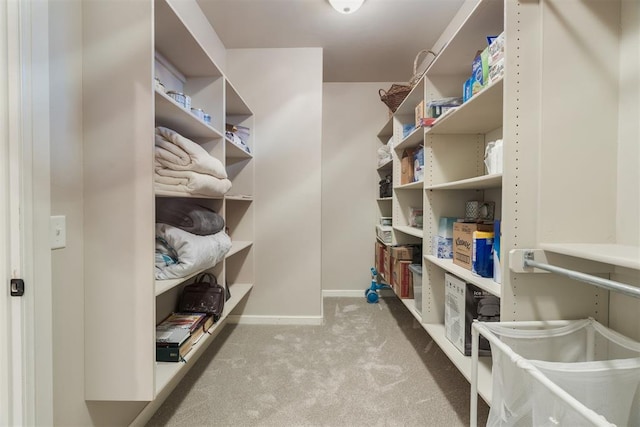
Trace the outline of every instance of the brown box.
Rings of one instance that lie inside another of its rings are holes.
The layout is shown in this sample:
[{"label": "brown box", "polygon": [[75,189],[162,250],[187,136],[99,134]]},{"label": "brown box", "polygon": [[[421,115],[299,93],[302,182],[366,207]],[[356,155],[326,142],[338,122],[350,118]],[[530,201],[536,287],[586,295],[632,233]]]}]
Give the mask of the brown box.
[{"label": "brown box", "polygon": [[413,159],[414,149],[405,149],[402,154],[401,161],[401,176],[400,178],[401,184],[406,184],[414,182],[414,161]]},{"label": "brown box", "polygon": [[453,224],[453,263],[469,270],[472,270],[472,263],[473,231],[493,231],[493,224],[471,223],[467,223],[457,222]]},{"label": "brown box", "polygon": [[385,246],[378,241],[376,241],[375,246],[375,267],[379,275],[383,276],[384,278],[384,250]]},{"label": "brown box", "polygon": [[422,118],[425,118],[425,104],[423,99],[416,107],[415,110],[415,123],[416,127],[421,127],[421,122]]},{"label": "brown box", "polygon": [[401,298],[413,298],[413,291],[412,274],[409,267],[413,261],[408,260],[395,260],[393,270],[393,289],[397,296]]},{"label": "brown box", "polygon": [[384,278],[384,282],[388,284],[391,284],[392,278],[392,270],[391,253],[390,248],[389,248],[385,246],[384,251],[383,269],[384,273],[382,277]]},{"label": "brown box", "polygon": [[390,252],[391,252],[390,256],[395,260],[409,260],[409,261],[413,259],[413,248],[409,246],[395,246],[390,248]]}]

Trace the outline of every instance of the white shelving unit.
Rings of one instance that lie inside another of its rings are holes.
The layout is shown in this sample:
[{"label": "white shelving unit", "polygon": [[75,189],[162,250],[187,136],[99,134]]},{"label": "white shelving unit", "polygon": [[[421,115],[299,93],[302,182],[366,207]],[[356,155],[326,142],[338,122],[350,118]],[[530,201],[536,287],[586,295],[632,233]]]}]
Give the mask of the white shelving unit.
[{"label": "white shelving unit", "polygon": [[[590,316],[627,335],[640,340],[640,303],[550,274],[509,272],[509,250],[519,248],[543,249],[554,262],[609,274],[612,278],[640,287],[640,194],[637,190],[639,136],[636,118],[640,112],[638,94],[628,89],[639,85],[640,65],[633,49],[639,38],[637,23],[630,16],[638,16],[638,5],[620,0],[604,3],[597,0],[536,2],[496,0],[479,0],[460,26],[451,30],[451,36],[423,77],[394,114],[394,170],[393,217],[395,243],[423,243],[422,312],[418,314],[413,300],[403,300],[404,304],[468,380],[471,369],[471,358],[463,355],[444,336],[445,271],[500,297],[502,321],[569,319]],[[495,201],[495,217],[501,221],[501,283],[477,276],[448,260],[437,258],[432,252],[431,242],[438,230],[439,217],[464,217],[464,202],[468,200]],[[403,137],[403,125],[414,122],[414,110],[419,102],[461,95],[463,83],[470,76],[472,57],[486,46],[486,37],[505,32],[505,75],[424,130],[418,129]],[[425,152],[425,182],[399,185],[399,160],[403,150],[423,144]],[[498,139],[504,139],[503,174],[486,175],[483,161],[486,143]],[[487,402],[491,401],[491,359],[486,357],[480,366],[479,392]],[[424,230],[409,228],[407,221],[409,208],[421,206],[424,211]],[[605,112],[595,121],[590,108],[597,104]],[[601,55],[585,54],[584,46],[590,46],[590,52],[605,52]],[[602,262],[614,267],[602,271]],[[596,84],[598,90],[583,90]],[[587,208],[594,199],[598,206]]]},{"label": "white shelving unit", "polygon": [[[91,401],[135,401],[152,402],[160,396],[166,397],[212,341],[230,314],[250,292],[254,282],[253,240],[254,236],[254,156],[224,137],[226,123],[253,128],[253,113],[213,59],[213,55],[185,19],[179,3],[168,0],[122,4],[92,2],[84,8],[86,27],[83,57],[85,93],[99,93],[99,100],[86,104],[84,121],[85,133],[85,242],[87,249],[85,272],[91,279],[85,283],[85,306],[87,333],[85,337],[85,399]],[[155,236],[155,199],[161,197],[196,200],[223,216],[233,246],[221,262],[179,279],[154,280]],[[215,273],[219,283],[227,283],[231,293],[222,317],[186,355],[187,363],[155,363],[155,325],[175,310],[183,287],[204,271]],[[154,130],[155,126],[165,126],[194,141],[225,165],[232,187],[229,195],[216,197],[196,197],[181,193],[154,191]],[[193,108],[200,108],[212,116],[211,124],[206,123],[176,102],[163,91],[155,88],[154,76],[159,78],[166,88],[190,95]],[[130,34],[129,28],[136,28],[136,35],[123,42],[112,34]],[[246,142],[252,152],[255,144],[252,136]],[[118,357],[113,356],[113,348],[118,348]]]}]

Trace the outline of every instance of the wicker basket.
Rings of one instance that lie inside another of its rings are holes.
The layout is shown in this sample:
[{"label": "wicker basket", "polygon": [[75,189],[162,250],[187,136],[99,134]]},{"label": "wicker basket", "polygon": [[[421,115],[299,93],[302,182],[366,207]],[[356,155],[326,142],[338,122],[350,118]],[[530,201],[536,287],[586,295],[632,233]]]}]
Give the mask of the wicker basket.
[{"label": "wicker basket", "polygon": [[431,53],[434,57],[432,61],[433,62],[437,56],[433,51],[429,50],[421,50],[416,56],[414,60],[413,69],[413,75],[409,82],[410,87],[412,88],[416,86],[422,77],[425,73],[430,64],[428,64],[419,74],[417,70],[419,64],[419,60],[424,53],[426,59],[427,54]]},{"label": "wicker basket", "polygon": [[382,89],[379,89],[379,95],[382,102],[386,104],[392,113],[396,111],[399,106],[410,92],[412,88],[411,86],[407,85],[392,84],[392,86],[386,91]]}]

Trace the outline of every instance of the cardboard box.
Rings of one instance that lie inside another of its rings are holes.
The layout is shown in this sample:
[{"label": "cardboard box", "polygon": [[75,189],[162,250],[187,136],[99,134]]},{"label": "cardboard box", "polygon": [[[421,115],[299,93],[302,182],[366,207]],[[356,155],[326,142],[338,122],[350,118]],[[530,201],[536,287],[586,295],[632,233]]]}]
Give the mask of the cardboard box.
[{"label": "cardboard box", "polygon": [[401,161],[401,177],[400,184],[406,184],[414,182],[414,166],[413,157],[414,149],[405,149],[402,154]]},{"label": "cardboard box", "polygon": [[415,110],[415,126],[420,128],[421,124],[421,119],[425,117],[425,104],[423,99],[416,107]]},{"label": "cardboard box", "polygon": [[412,260],[414,255],[413,247],[409,246],[394,246],[390,248],[390,256],[395,260]]},{"label": "cardboard box", "polygon": [[391,260],[391,251],[389,247],[385,246],[383,256],[383,266],[384,275],[383,273],[384,282],[388,284],[392,284],[392,272],[393,268]]},{"label": "cardboard box", "polygon": [[472,270],[472,261],[473,255],[472,251],[473,243],[473,231],[493,231],[493,225],[491,224],[457,222],[453,224],[453,263],[469,270]]},{"label": "cardboard box", "polygon": [[376,241],[375,244],[374,260],[375,264],[374,264],[379,276],[384,277],[384,250],[385,246],[378,241]]},{"label": "cardboard box", "polygon": [[409,268],[412,262],[411,260],[401,260],[395,259],[393,267],[393,282],[392,286],[397,296],[401,298],[406,298],[410,299],[413,298],[413,291],[412,274]]},{"label": "cardboard box", "polygon": [[[485,321],[500,321],[500,315],[499,308],[500,302],[498,297],[471,284],[467,283],[455,276],[445,272],[445,335],[459,351],[467,356],[471,356],[471,326],[474,319]],[[481,357],[491,355],[489,342],[481,336],[479,348]]]}]

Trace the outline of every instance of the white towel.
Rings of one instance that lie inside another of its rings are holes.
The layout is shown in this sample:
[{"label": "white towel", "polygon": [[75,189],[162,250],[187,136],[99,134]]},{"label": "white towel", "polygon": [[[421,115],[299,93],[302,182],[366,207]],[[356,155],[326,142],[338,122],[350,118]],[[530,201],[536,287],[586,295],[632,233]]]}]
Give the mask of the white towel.
[{"label": "white towel", "polygon": [[165,168],[174,170],[185,171],[191,171],[213,176],[220,179],[227,179],[227,174],[222,162],[209,154],[204,148],[174,131],[164,127],[157,127],[155,133],[155,157],[157,162]]},{"label": "white towel", "polygon": [[189,171],[178,171],[156,167],[154,179],[155,183],[155,189],[158,190],[181,193],[187,193],[193,195],[208,196],[212,197],[224,195],[229,191],[232,185],[228,179],[219,179],[210,175],[203,174]]}]

